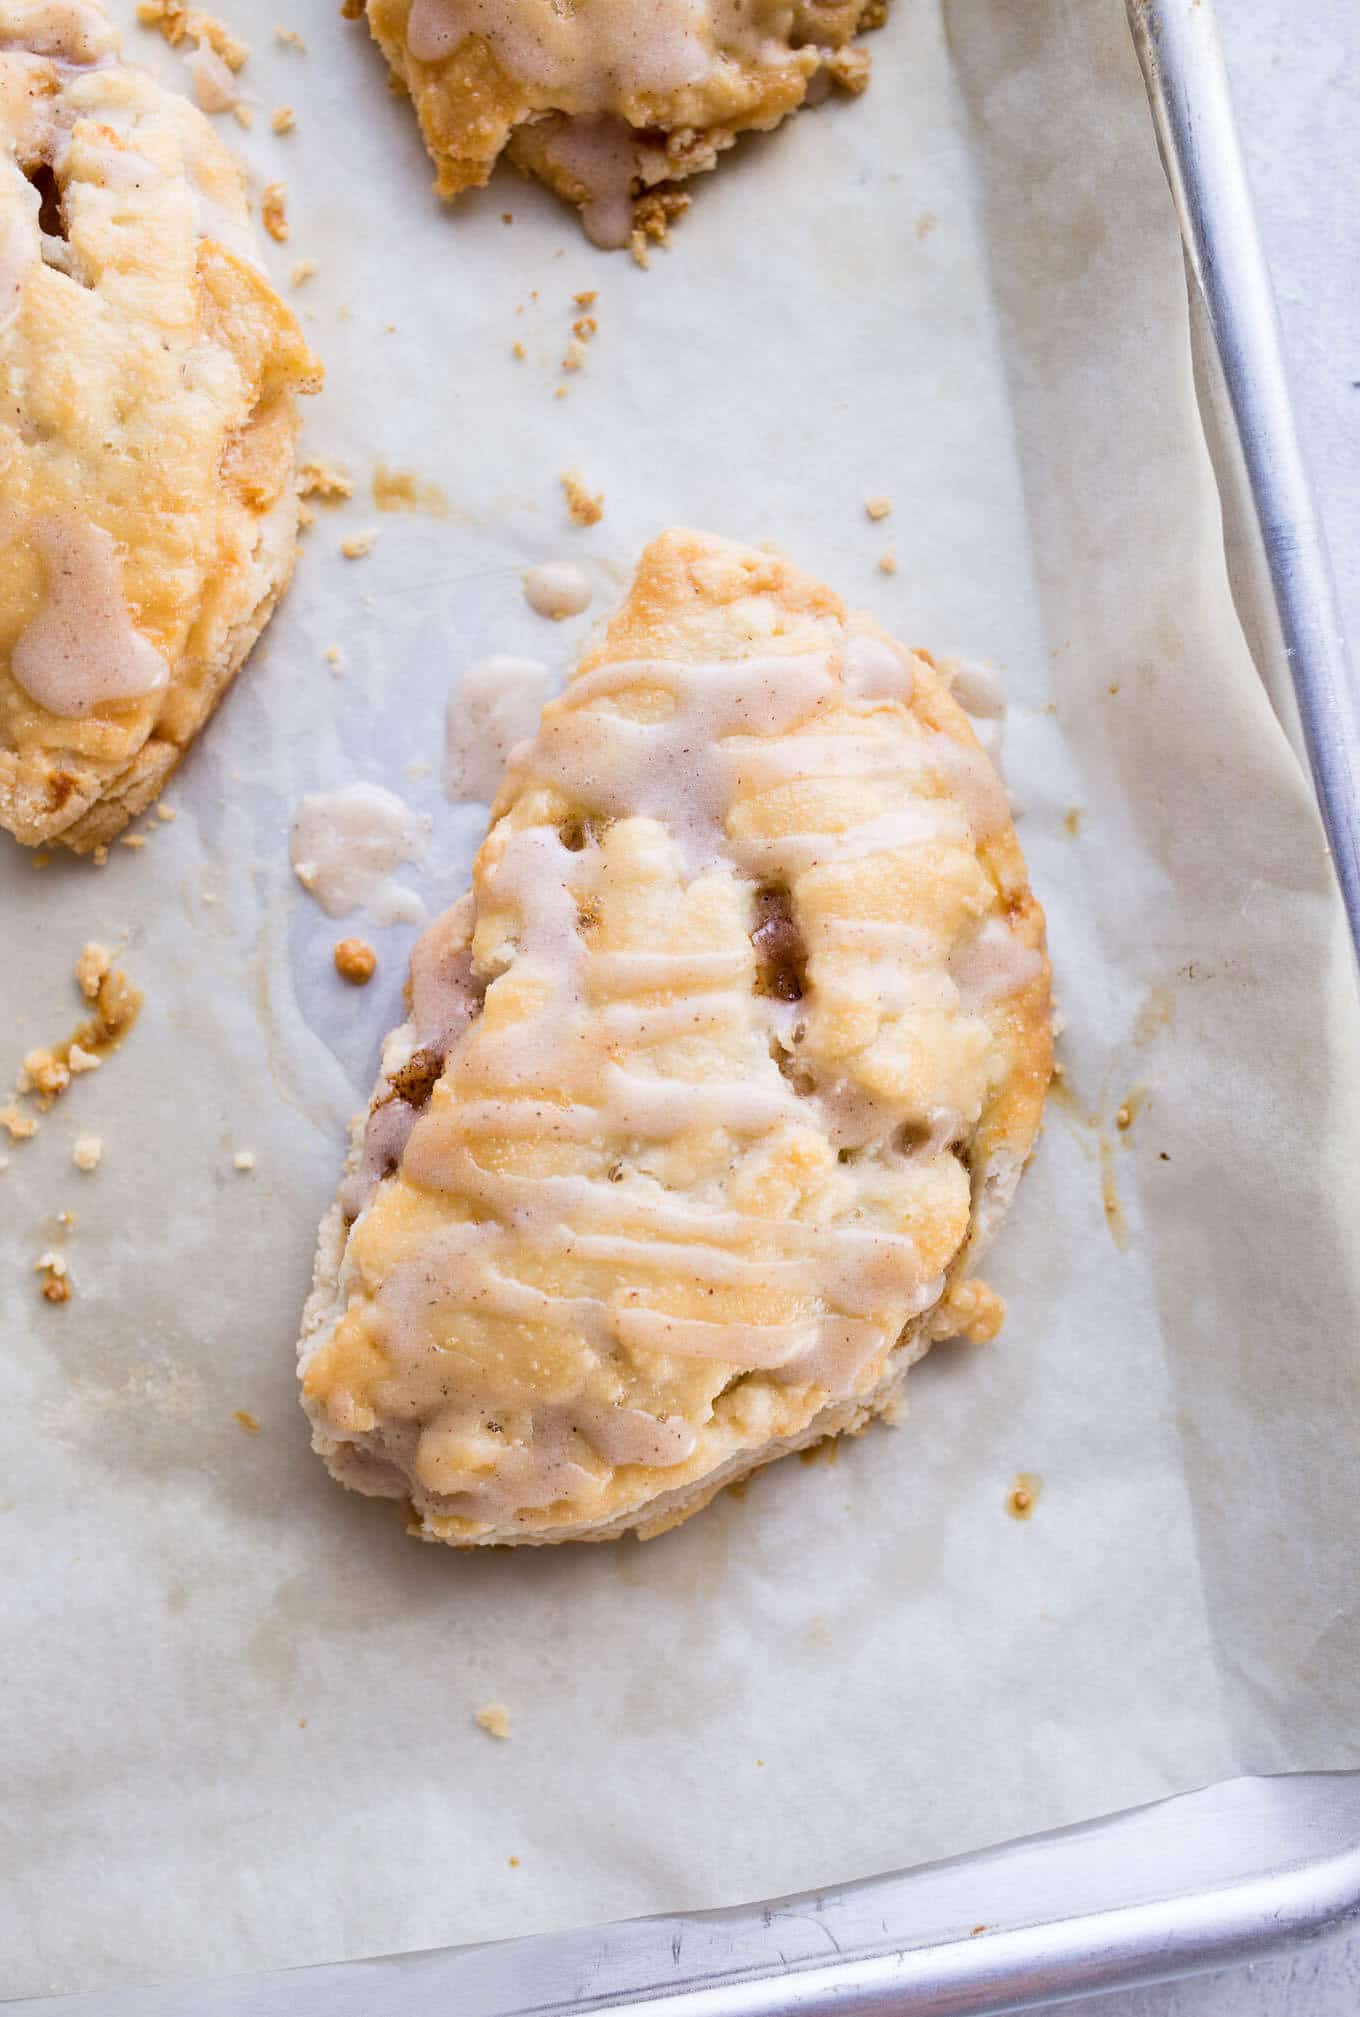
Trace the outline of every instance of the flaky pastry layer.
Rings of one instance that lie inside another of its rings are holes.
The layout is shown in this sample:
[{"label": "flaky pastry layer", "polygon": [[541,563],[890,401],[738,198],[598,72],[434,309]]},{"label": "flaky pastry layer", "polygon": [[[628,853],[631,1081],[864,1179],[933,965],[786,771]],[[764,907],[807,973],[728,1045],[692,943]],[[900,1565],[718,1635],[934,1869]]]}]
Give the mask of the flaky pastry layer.
[{"label": "flaky pastry layer", "polygon": [[744,132],[771,129],[830,84],[858,93],[869,81],[868,53],[849,47],[858,33],[884,21],[887,0],[607,0],[557,7],[550,0],[367,0],[369,23],[395,75],[411,96],[445,198],[485,184],[501,152],[582,210],[587,235],[603,246],[622,247],[637,233],[661,237],[675,204],[675,185],[708,168]]},{"label": "flaky pastry layer", "polygon": [[629,598],[511,764],[476,862],[473,892],[429,928],[413,954],[408,1022],[394,1034],[320,1251],[300,1349],[302,1388],[317,1447],[344,1484],[409,1501],[416,1532],[463,1546],[659,1532],[759,1465],[890,1408],[906,1367],[935,1337],[985,1327],[987,1293],[963,1273],[1000,1217],[1037,1135],[1051,1063],[1049,976],[1042,925],[997,776],[930,661],[905,650],[781,558],[694,533],[667,532],[645,551]]},{"label": "flaky pastry layer", "polygon": [[252,646],[290,575],[296,550],[295,392],[315,390],[321,375],[293,317],[255,263],[243,171],[194,106],[119,59],[113,30],[89,0],[0,0],[0,506],[0,822],[26,844],[60,841],[82,852],[109,838],[156,795]]}]

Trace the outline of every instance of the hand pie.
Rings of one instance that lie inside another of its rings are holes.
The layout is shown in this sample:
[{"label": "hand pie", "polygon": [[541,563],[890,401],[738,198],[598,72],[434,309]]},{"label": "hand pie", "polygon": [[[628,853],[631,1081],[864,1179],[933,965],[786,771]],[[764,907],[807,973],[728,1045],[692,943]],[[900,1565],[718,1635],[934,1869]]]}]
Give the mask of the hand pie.
[{"label": "hand pie", "polygon": [[370,26],[396,76],[412,96],[442,197],[485,185],[503,149],[517,165],[581,208],[586,232],[601,247],[627,246],[635,231],[663,237],[667,215],[686,206],[673,185],[706,168],[745,131],[772,129],[831,82],[858,93],[869,80],[869,55],[849,46],[859,31],[882,24],[888,0],[589,0],[561,7],[552,0],[367,0]]},{"label": "hand pie", "polygon": [[111,26],[87,0],[0,0],[0,614],[0,822],[26,844],[60,841],[81,852],[109,839],[156,795],[248,653],[292,572],[297,530],[294,392],[315,390],[321,376],[294,319],[254,262],[243,171],[192,105],[120,60]]},{"label": "hand pie", "polygon": [[414,1532],[460,1546],[590,1539],[663,1531],[756,1467],[890,1410],[908,1366],[939,1336],[985,1330],[990,1293],[963,1274],[1004,1212],[1037,1134],[1052,1059],[1044,929],[997,777],[938,673],[781,558],[678,530],[647,548],[628,600],[509,767],[468,895],[427,930],[413,954],[407,1022],[392,1035],[338,1204],[325,1222],[299,1356],[315,1445],[343,1484],[409,1501]]}]

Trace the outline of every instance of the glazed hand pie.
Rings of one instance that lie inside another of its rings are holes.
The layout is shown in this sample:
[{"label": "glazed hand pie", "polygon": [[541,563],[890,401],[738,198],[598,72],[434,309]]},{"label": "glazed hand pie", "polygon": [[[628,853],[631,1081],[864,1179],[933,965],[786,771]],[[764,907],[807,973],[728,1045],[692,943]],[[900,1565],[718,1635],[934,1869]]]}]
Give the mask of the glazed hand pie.
[{"label": "glazed hand pie", "polygon": [[316,389],[320,374],[294,320],[254,261],[243,172],[194,106],[120,60],[110,24],[87,0],[0,0],[0,519],[0,822],[26,844],[60,841],[82,852],[108,839],[156,795],[248,653],[290,576],[296,548],[295,393]]},{"label": "glazed hand pie", "polygon": [[635,231],[663,235],[666,216],[685,204],[674,185],[707,168],[744,132],[771,129],[832,82],[857,93],[868,82],[869,55],[851,44],[858,31],[882,24],[888,0],[597,0],[563,6],[553,0],[367,0],[370,26],[397,78],[411,95],[445,198],[486,183],[501,152],[582,210],[586,232],[601,247],[626,246]]},{"label": "glazed hand pie", "polygon": [[337,1206],[324,1224],[299,1357],[315,1445],[343,1484],[408,1501],[414,1532],[462,1546],[656,1534],[756,1467],[890,1410],[908,1366],[941,1335],[986,1334],[997,1300],[965,1273],[1006,1209],[1039,1127],[1052,1056],[1045,933],[997,777],[938,673],[782,559],[697,534],[670,531],[646,550],[628,600],[509,766],[467,896],[427,930],[412,956],[408,1021],[391,1036]]}]

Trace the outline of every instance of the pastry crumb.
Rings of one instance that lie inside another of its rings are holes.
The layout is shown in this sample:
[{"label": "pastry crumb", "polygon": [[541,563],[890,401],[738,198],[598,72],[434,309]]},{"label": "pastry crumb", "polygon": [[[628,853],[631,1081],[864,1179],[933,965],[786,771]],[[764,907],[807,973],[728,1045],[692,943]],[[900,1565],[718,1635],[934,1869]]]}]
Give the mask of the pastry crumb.
[{"label": "pastry crumb", "polygon": [[29,855],[30,866],[35,870],[46,869],[50,864],[52,857],[44,852],[36,852]]},{"label": "pastry crumb", "polygon": [[248,1149],[244,1149],[236,1152],[233,1157],[233,1167],[239,1172],[249,1172],[254,1170],[256,1166],[256,1158],[254,1152]]},{"label": "pastry crumb", "polygon": [[567,372],[575,372],[580,370],[584,361],[585,353],[584,344],[574,337],[561,360],[560,368]]},{"label": "pastry crumb", "polygon": [[34,1116],[24,1113],[15,1103],[0,1107],[0,1126],[4,1127],[11,1141],[19,1141],[31,1139],[36,1133],[40,1124]]},{"label": "pastry crumb", "polygon": [[508,1866],[512,1869],[516,1869],[520,1867],[520,1859],[517,1855],[512,1855],[507,1858]]},{"label": "pastry crumb", "polygon": [[75,979],[84,997],[91,1002],[97,999],[101,984],[111,968],[111,954],[100,942],[87,942],[77,960],[75,968]]},{"label": "pastry crumb", "polygon": [[16,1084],[16,1090],[22,1094],[34,1091],[52,1100],[69,1087],[71,1072],[65,1060],[46,1047],[38,1047],[26,1054]]},{"label": "pastry crumb", "polygon": [[876,494],[865,499],[865,512],[870,520],[877,522],[887,517],[892,509],[891,501],[886,495]]},{"label": "pastry crumb", "polygon": [[290,272],[290,285],[295,288],[300,287],[318,271],[318,263],[315,258],[307,257],[295,263]]},{"label": "pastry crumb", "polygon": [[1019,1473],[1016,1477],[1006,1497],[1006,1509],[1017,1521],[1030,1519],[1042,1489],[1042,1480],[1035,1474]]},{"label": "pastry crumb", "polygon": [[66,1060],[70,1074],[76,1075],[101,1068],[102,1060],[98,1053],[85,1049],[77,1040],[71,1039]]},{"label": "pastry crumb", "polygon": [[298,525],[299,533],[308,530],[315,521],[316,512],[306,503],[299,500],[298,511]]},{"label": "pastry crumb", "polygon": [[146,846],[146,836],[139,833],[125,833],[119,837],[119,844],[133,851],[138,851]]},{"label": "pastry crumb", "polygon": [[340,551],[345,558],[355,560],[365,557],[371,552],[378,538],[377,530],[370,530],[343,539],[340,544]]},{"label": "pastry crumb", "polygon": [[527,356],[527,352],[523,343],[517,340],[512,346],[512,355],[517,359],[523,361]]},{"label": "pastry crumb", "polygon": [[590,289],[574,293],[572,297],[574,305],[583,309],[587,309],[593,306],[598,298],[598,290]]},{"label": "pastry crumb", "polygon": [[974,1277],[954,1282],[939,1305],[930,1324],[931,1335],[942,1338],[956,1338],[972,1344],[992,1343],[999,1334],[1006,1316],[1006,1305],[1003,1299],[984,1282]]},{"label": "pastry crumb", "polygon": [[92,1172],[99,1167],[103,1153],[103,1142],[101,1137],[93,1135],[85,1135],[76,1138],[72,1148],[72,1162],[77,1169],[86,1173]]},{"label": "pastry crumb", "polygon": [[285,243],[289,234],[289,227],[286,211],[286,187],[282,180],[265,185],[261,192],[260,213],[263,226],[271,239],[278,243]]},{"label": "pastry crumb", "polygon": [[326,663],[334,673],[338,674],[343,671],[344,660],[341,648],[337,645],[328,646],[323,655]]},{"label": "pastry crumb", "polygon": [[162,822],[171,823],[177,819],[177,809],[163,802],[158,802],[155,808],[156,815]]},{"label": "pastry crumb", "polygon": [[262,1426],[258,1418],[252,1413],[243,1409],[235,1409],[232,1418],[243,1431],[251,1435],[259,1435]]},{"label": "pastry crumb", "polygon": [[897,573],[898,565],[895,549],[887,548],[880,556],[878,563],[879,571],[885,575],[892,576]]},{"label": "pastry crumb", "polygon": [[249,130],[253,127],[254,119],[254,113],[250,106],[239,99],[231,105],[231,112],[243,129]]},{"label": "pastry crumb", "polygon": [[282,46],[291,48],[300,53],[306,53],[307,44],[300,32],[291,27],[276,25],[273,32],[275,41]]},{"label": "pastry crumb", "polygon": [[486,1706],[476,1712],[476,1721],[480,1727],[497,1740],[508,1740],[511,1734],[509,1712],[502,1704],[494,1703]]},{"label": "pastry crumb", "polygon": [[824,61],[824,67],[834,84],[851,96],[860,96],[867,88],[871,77],[872,59],[870,52],[859,47],[849,47],[837,50]]},{"label": "pastry crumb", "polygon": [[313,459],[300,464],[298,472],[299,494],[305,498],[315,498],[322,503],[331,503],[349,499],[353,493],[353,482],[348,470],[342,466]]},{"label": "pastry crumb", "polygon": [[1068,809],[1063,818],[1063,827],[1068,837],[1074,839],[1079,836],[1082,818],[1082,808],[1075,806]]},{"label": "pastry crumb", "polygon": [[367,941],[357,937],[350,937],[337,942],[333,950],[333,959],[337,973],[346,981],[357,986],[365,985],[376,971],[377,957],[375,950]]},{"label": "pastry crumb", "polygon": [[634,206],[630,248],[635,262],[645,270],[650,265],[647,249],[648,243],[663,244],[668,240],[671,225],[689,208],[691,199],[688,195],[678,191],[654,191],[638,199]]},{"label": "pastry crumb", "polygon": [[234,73],[244,67],[250,49],[217,17],[187,5],[184,0],[139,0],[135,16],[141,26],[158,30],[169,45],[176,48],[186,37],[206,46]]},{"label": "pastry crumb", "polygon": [[560,478],[570,518],[574,524],[584,528],[598,523],[603,516],[604,492],[593,493],[588,490],[577,467],[563,473]]},{"label": "pastry crumb", "polygon": [[296,116],[293,106],[284,104],[276,108],[271,116],[271,129],[277,135],[285,135],[295,130]]},{"label": "pastry crumb", "polygon": [[63,1303],[69,1300],[72,1292],[66,1260],[61,1254],[50,1250],[41,1255],[34,1264],[34,1271],[42,1275],[41,1293],[46,1300],[53,1303]]}]

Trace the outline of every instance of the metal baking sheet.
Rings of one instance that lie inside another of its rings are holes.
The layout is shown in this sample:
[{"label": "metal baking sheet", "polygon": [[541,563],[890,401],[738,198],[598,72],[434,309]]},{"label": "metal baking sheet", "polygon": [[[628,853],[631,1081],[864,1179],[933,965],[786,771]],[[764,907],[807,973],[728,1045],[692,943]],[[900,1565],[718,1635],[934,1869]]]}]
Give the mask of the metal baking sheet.
[{"label": "metal baking sheet", "polygon": [[[1306,1774],[1233,1782],[1132,1814],[903,1874],[759,1906],[623,1923],[588,1932],[332,1967],[78,1998],[64,2005],[82,2012],[176,2010],[262,2012],[455,2010],[476,2017],[587,2008],[667,2008],[687,2013],[895,2009],[986,2012],[1238,1957],[1271,1942],[1326,1930],[1360,1908],[1360,1777]],[[1251,237],[1206,6],[1136,6],[1133,21],[1170,163],[1208,337],[1265,537],[1256,556],[1272,600],[1256,611],[1258,655],[1273,623],[1287,651],[1261,669],[1280,694],[1282,665],[1299,698],[1299,719],[1343,878],[1354,838],[1353,723],[1347,720],[1343,658],[1328,607],[1324,565],[1299,474]],[[17,2008],[61,2007],[40,1997]]]}]

